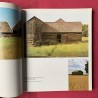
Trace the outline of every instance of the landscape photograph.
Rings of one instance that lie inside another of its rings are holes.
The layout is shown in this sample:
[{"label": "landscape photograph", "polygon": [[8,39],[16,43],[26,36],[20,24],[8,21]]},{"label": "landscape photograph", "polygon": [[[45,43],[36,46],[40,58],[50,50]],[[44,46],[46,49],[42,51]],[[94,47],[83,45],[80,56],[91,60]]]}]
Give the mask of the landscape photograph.
[{"label": "landscape photograph", "polygon": [[[7,8],[0,8],[0,59],[18,59],[22,57],[22,55],[21,48],[22,50],[21,43],[21,33],[22,35],[21,28],[21,19],[20,21],[21,17],[20,18],[21,14],[18,10]],[[4,14],[6,13],[7,15]]]},{"label": "landscape photograph", "polygon": [[69,84],[69,91],[86,91],[90,88],[87,87],[89,87],[88,83],[89,85],[88,78],[89,72],[88,71],[89,63],[87,59],[69,59],[68,62],[68,70]]},{"label": "landscape photograph", "polygon": [[[38,12],[31,14],[30,15],[28,10],[27,18],[28,18],[26,22],[24,23],[26,28],[26,39],[27,57],[88,57],[88,52],[89,36],[88,31],[89,27],[88,21],[86,20],[86,16],[84,19],[83,15],[81,16],[82,13],[80,13],[80,16],[78,16],[79,12],[75,12],[75,10],[73,15],[70,10],[69,12],[68,12],[61,10],[61,14],[56,13],[56,14],[52,11],[48,13],[48,17],[47,14],[44,10],[39,12],[40,14],[37,15]],[[51,16],[52,13],[55,16]],[[49,14],[50,16],[52,18],[49,18]],[[72,14],[73,16],[73,17],[71,16]],[[75,17],[76,16],[78,17]]]}]

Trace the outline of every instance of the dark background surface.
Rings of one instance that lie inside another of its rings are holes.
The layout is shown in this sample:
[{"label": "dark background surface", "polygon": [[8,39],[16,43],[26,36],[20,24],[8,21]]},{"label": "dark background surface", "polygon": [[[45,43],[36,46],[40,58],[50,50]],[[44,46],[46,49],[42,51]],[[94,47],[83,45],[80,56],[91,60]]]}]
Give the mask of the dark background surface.
[{"label": "dark background surface", "polygon": [[14,3],[18,5],[22,8],[92,8],[93,10],[93,37],[93,63],[92,67],[93,65],[93,90],[91,91],[77,91],[79,92],[75,91],[73,92],[71,91],[65,91],[61,92],[63,91],[55,92],[45,92],[31,93],[25,92],[20,96],[17,98],[98,98],[98,72],[97,74],[98,70],[98,51],[97,53],[98,47],[98,0],[0,0],[0,1],[5,2],[9,2]]}]

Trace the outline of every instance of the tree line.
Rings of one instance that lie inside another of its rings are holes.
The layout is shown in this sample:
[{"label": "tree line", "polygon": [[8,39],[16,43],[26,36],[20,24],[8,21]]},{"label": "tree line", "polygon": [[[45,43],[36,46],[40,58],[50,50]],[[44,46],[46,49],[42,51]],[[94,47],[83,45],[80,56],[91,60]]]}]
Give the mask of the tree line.
[{"label": "tree line", "polygon": [[83,24],[82,27],[82,36],[84,37],[88,37],[88,25],[87,24]]}]

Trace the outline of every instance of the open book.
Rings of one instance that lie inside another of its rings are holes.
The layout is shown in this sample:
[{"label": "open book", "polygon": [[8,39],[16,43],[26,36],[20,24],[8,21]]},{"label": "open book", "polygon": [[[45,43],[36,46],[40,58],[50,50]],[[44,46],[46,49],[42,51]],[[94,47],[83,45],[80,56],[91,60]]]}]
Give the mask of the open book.
[{"label": "open book", "polygon": [[73,9],[25,9],[21,10],[21,8],[13,4],[1,2],[0,5],[0,97],[13,97],[18,96],[24,92],[24,91],[31,92],[55,91],[91,91],[92,89],[92,10],[91,8]]}]

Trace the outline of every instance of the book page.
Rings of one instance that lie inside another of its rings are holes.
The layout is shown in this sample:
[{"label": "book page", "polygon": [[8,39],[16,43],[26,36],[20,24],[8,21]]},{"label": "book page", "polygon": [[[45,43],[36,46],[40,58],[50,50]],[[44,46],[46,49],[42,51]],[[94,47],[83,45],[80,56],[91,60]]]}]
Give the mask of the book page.
[{"label": "book page", "polygon": [[22,12],[25,14],[24,20],[24,33],[26,34],[25,45],[26,52],[25,53],[24,66],[23,71],[24,69],[24,86],[25,90],[30,92],[43,91],[87,91],[92,90],[92,9],[88,9],[82,8],[84,9],[26,9]]},{"label": "book page", "polygon": [[13,4],[9,3],[0,2],[0,97],[14,97],[18,96],[23,92],[22,87],[22,48],[21,41],[22,37],[21,34],[22,36],[21,27],[21,9],[17,6]]}]

